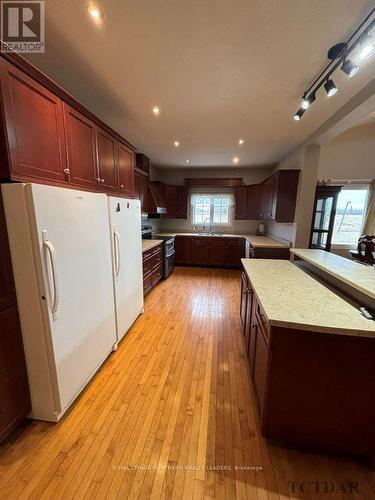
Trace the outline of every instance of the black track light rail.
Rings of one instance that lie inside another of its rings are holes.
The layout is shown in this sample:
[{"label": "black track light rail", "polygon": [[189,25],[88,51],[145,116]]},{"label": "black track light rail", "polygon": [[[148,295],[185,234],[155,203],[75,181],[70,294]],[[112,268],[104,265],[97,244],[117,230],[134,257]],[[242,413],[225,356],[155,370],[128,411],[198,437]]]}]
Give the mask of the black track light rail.
[{"label": "black track light rail", "polygon": [[375,13],[375,8],[373,8],[360,25],[343,45],[343,51],[334,59],[330,61],[330,62],[315,80],[309,88],[304,93],[302,98],[307,99],[312,95],[316,93],[319,89],[330,77],[347,57],[362,41],[368,34],[375,25],[375,19],[372,20],[370,24],[366,27],[357,39],[348,47],[349,43],[353,40]]}]

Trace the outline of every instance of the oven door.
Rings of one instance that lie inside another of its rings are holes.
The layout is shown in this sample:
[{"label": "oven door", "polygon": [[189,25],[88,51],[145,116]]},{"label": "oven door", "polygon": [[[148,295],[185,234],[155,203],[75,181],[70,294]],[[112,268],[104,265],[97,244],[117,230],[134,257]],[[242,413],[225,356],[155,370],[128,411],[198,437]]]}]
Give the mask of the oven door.
[{"label": "oven door", "polygon": [[173,270],[174,266],[174,259],[175,255],[173,250],[173,253],[170,254],[165,256],[164,269],[164,279],[165,279],[170,275]]}]

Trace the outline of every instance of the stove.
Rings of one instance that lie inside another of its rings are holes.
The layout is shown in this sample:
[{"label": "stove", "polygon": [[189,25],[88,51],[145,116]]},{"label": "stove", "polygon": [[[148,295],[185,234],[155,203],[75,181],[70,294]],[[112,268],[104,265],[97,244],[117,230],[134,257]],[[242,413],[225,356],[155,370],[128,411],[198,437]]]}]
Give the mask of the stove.
[{"label": "stove", "polygon": [[142,225],[141,233],[142,235],[142,239],[148,239],[161,240],[163,241],[164,275],[164,280],[170,275],[173,270],[174,266],[174,257],[175,253],[174,246],[174,237],[168,236],[154,236],[152,233],[152,226],[146,223]]}]

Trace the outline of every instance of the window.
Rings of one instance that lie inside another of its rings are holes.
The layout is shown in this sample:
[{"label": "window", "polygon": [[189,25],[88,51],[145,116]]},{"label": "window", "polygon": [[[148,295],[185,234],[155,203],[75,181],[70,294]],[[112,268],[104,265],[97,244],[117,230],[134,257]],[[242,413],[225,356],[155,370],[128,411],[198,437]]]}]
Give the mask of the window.
[{"label": "window", "polygon": [[367,206],[367,201],[369,189],[368,186],[356,186],[358,187],[343,188],[339,194],[338,199],[335,219],[332,240],[332,244],[339,245],[356,246],[361,233]]},{"label": "window", "polygon": [[232,222],[232,218],[234,203],[234,197],[232,193],[224,194],[195,193],[191,195],[191,221],[192,225],[203,226],[230,226]]}]

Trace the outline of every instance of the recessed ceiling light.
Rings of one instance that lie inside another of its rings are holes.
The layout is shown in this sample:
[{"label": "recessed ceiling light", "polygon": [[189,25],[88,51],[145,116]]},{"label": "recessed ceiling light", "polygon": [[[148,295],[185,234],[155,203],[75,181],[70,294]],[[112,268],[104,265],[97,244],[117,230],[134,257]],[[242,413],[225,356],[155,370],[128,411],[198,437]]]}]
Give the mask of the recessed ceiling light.
[{"label": "recessed ceiling light", "polygon": [[154,106],[152,109],[153,114],[156,116],[160,114],[160,108],[158,106]]},{"label": "recessed ceiling light", "polygon": [[90,4],[88,8],[88,11],[90,15],[93,19],[94,21],[99,22],[102,20],[102,15],[100,9],[94,4]]},{"label": "recessed ceiling light", "polygon": [[180,143],[179,141],[174,141],[174,145],[175,147],[179,147]]},{"label": "recessed ceiling light", "polygon": [[190,162],[190,160],[186,160],[186,163],[189,164]]},{"label": "recessed ceiling light", "polygon": [[244,140],[243,139],[239,139],[238,143],[239,145],[243,145],[244,144]]},{"label": "recessed ceiling light", "polygon": [[239,162],[239,158],[238,157],[234,157],[233,159],[233,163],[237,164]]}]

